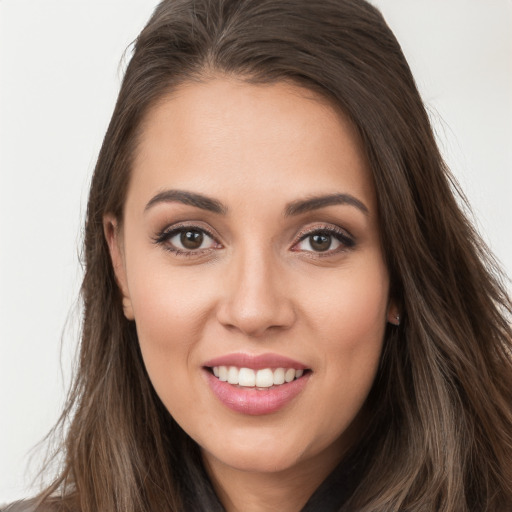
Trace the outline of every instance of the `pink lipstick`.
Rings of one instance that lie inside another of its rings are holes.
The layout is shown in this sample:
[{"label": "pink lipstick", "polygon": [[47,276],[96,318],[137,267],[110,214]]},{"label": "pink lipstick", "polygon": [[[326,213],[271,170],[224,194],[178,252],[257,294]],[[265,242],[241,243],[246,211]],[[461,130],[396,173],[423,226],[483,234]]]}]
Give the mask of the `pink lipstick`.
[{"label": "pink lipstick", "polygon": [[304,388],[309,380],[311,372],[304,364],[286,357],[275,354],[263,354],[255,356],[246,354],[235,353],[215,358],[206,362],[203,367],[208,384],[214,395],[227,407],[237,412],[250,415],[261,415],[276,412],[293,400]]}]

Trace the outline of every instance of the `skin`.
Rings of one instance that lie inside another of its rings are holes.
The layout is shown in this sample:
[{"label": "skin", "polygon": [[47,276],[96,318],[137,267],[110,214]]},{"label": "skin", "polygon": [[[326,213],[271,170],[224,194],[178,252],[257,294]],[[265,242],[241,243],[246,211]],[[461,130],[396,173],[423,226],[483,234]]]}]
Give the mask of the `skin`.
[{"label": "skin", "polygon": [[[365,420],[361,411],[378,367],[386,322],[393,321],[398,311],[389,298],[389,278],[381,250],[374,185],[354,128],[342,114],[316,94],[290,84],[253,85],[231,78],[220,77],[206,82],[184,85],[158,103],[146,116],[132,172],[122,222],[106,215],[104,226],[127,318],[135,320],[145,365],[157,393],[174,418],[201,447],[205,464],[218,494],[228,511],[298,511],[341,458]],[[285,355],[306,365],[310,370],[308,381],[301,393],[276,413],[253,416],[230,410],[209,389],[203,364],[210,359],[232,353]],[[167,189],[199,193],[222,203],[225,212],[217,213],[177,201],[158,201],[148,206],[153,198]],[[290,203],[328,194],[348,194],[365,206],[333,204],[294,215],[285,214]],[[209,230],[199,251],[179,255],[180,234],[163,240],[161,232],[177,225]],[[310,234],[319,229],[327,233],[328,250],[318,251]],[[324,230],[342,230],[341,242]]]}]

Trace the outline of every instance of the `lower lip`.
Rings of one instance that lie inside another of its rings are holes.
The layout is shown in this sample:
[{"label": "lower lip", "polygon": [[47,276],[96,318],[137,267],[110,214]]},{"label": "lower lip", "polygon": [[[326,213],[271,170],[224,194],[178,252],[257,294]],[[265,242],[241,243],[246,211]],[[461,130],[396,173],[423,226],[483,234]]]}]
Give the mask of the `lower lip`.
[{"label": "lower lip", "polygon": [[284,407],[290,402],[303,390],[309,379],[310,373],[308,372],[301,377],[289,383],[284,384],[267,389],[260,389],[236,386],[220,380],[208,371],[205,371],[210,388],[217,398],[226,406],[232,410],[247,415],[261,415],[270,414],[276,412]]}]

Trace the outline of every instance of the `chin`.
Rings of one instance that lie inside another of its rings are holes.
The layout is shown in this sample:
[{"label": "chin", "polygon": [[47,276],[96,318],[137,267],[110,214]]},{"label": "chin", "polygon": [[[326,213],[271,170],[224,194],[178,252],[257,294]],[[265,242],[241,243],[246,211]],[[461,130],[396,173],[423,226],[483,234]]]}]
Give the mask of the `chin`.
[{"label": "chin", "polygon": [[282,472],[298,467],[304,463],[308,464],[327,451],[336,459],[340,458],[343,450],[339,449],[340,457],[336,457],[335,453],[341,440],[339,435],[326,435],[309,439],[305,436],[303,431],[295,432],[291,429],[284,433],[282,429],[278,431],[261,426],[257,428],[243,431],[224,432],[224,437],[213,443],[209,442],[204,444],[199,443],[204,456],[207,461],[212,458],[223,465],[239,471],[258,473],[273,473]]},{"label": "chin", "polygon": [[206,458],[213,457],[222,464],[238,471],[257,473],[273,473],[282,472],[292,468],[301,462],[301,454],[284,452],[280,452],[273,449],[263,451],[248,447],[247,449],[238,451],[232,451],[228,454],[224,453],[207,453],[203,450],[203,454]]}]

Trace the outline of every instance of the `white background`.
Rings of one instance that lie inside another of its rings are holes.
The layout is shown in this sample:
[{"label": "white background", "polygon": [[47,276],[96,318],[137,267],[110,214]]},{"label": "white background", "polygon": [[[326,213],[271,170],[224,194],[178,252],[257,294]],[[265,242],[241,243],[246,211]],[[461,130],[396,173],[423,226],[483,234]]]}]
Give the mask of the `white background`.
[{"label": "white background", "polygon": [[[45,434],[57,418],[69,380],[71,355],[75,349],[80,312],[75,305],[81,273],[78,261],[81,239],[81,230],[91,173],[114,103],[120,81],[122,52],[139,32],[155,6],[155,0],[45,0],[0,0],[0,491],[0,503],[29,495],[32,472],[27,470],[28,452]],[[433,119],[441,148],[472,204],[479,228],[510,276],[512,270],[512,0],[376,0],[401,43]],[[40,459],[34,457],[34,468]]]}]

